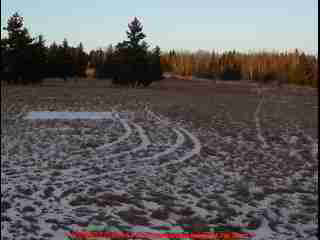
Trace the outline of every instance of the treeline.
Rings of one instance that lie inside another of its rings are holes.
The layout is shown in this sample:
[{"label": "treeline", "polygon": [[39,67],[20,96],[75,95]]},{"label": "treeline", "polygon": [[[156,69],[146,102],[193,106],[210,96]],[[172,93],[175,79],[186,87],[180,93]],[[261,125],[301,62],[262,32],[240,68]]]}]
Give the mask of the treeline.
[{"label": "treeline", "polygon": [[9,19],[7,25],[4,29],[8,33],[6,37],[1,39],[1,76],[2,80],[15,84],[20,83],[20,84],[39,83],[45,78],[50,77],[59,77],[65,80],[69,77],[78,77],[85,76],[86,69],[89,61],[88,55],[84,51],[81,42],[78,47],[70,47],[66,39],[59,45],[55,43],[48,47],[45,45],[45,41],[42,35],[35,38],[31,37],[27,28],[24,27],[24,20],[17,12],[11,17]]},{"label": "treeline", "polygon": [[272,81],[276,81],[280,84],[285,83],[314,86],[312,87],[318,87],[318,57],[306,54],[297,50],[292,53],[270,53],[266,52],[254,53],[241,53],[234,51],[227,52],[220,54],[214,52],[209,52],[200,50],[194,53],[186,51],[171,51],[163,55],[161,60],[165,71],[172,72],[178,75],[185,76],[193,76],[218,80],[248,80],[259,81],[263,83]]},{"label": "treeline", "polygon": [[81,43],[76,47],[69,46],[67,39],[60,44],[54,43],[47,47],[43,36],[31,37],[28,30],[24,26],[24,19],[16,12],[8,21],[7,26],[3,29],[7,31],[7,37],[1,39],[1,78],[9,83],[40,83],[44,78],[53,77],[62,78],[66,81],[70,77],[84,77],[88,68],[95,69],[96,78],[111,79],[114,84],[133,86],[148,86],[154,81],[160,80],[164,71],[183,76],[193,76],[218,80],[252,80],[264,83],[276,80],[279,84],[288,83],[318,87],[318,57],[297,51],[290,53],[261,52],[257,53],[243,53],[232,51],[221,53],[202,51],[193,52],[183,51],[172,51],[162,54],[159,47],[150,50],[148,43],[144,40],[146,36],[143,32],[143,26],[136,17],[128,26],[127,40],[111,45],[106,49],[92,50],[88,55],[84,50]]},{"label": "treeline", "polygon": [[85,53],[81,43],[76,47],[70,47],[66,39],[59,45],[55,43],[48,47],[45,44],[45,40],[41,35],[36,38],[31,37],[28,30],[24,26],[24,19],[16,12],[8,21],[7,27],[3,28],[8,32],[7,37],[1,39],[1,70],[2,80],[15,84],[20,83],[24,84],[35,83],[41,83],[44,78],[53,77],[63,78],[65,81],[69,78],[74,77],[85,77],[88,67],[95,68],[98,78],[112,78],[114,84],[134,86],[148,86],[154,81],[162,79],[161,52],[159,47],[149,51],[149,45],[143,40],[146,36],[142,31],[143,28],[137,17],[128,25],[129,29],[127,32],[128,40],[119,43],[114,47],[111,46],[107,51],[99,50],[90,52],[90,54]]},{"label": "treeline", "polygon": [[48,48],[47,55],[48,56],[47,61],[49,67],[47,70],[47,76],[54,77],[63,78],[66,82],[67,78],[77,77],[86,77],[86,72],[89,60],[88,54],[84,52],[83,46],[81,42],[77,47],[70,47],[66,39],[65,38],[61,45],[57,45],[55,42]]},{"label": "treeline", "polygon": [[91,51],[89,55],[90,61],[90,67],[95,69],[97,79],[98,78],[113,78],[113,84],[135,86],[148,86],[155,81],[161,80],[163,71],[161,63],[161,51],[158,46],[151,50],[149,50],[148,44],[143,39],[147,36],[142,32],[143,28],[137,17],[128,26],[130,30],[126,32],[127,34],[128,40],[119,43],[114,47],[111,45],[105,50],[100,49]]}]

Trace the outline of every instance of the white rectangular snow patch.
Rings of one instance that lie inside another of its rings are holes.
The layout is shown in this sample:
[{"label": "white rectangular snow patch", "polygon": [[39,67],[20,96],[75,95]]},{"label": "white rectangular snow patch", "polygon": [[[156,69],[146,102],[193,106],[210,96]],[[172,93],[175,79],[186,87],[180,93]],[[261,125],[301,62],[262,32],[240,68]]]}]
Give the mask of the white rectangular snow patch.
[{"label": "white rectangular snow patch", "polygon": [[42,111],[38,111],[36,112],[29,112],[25,118],[25,119],[32,120],[37,120],[64,119],[69,120],[76,119],[108,119],[113,118],[113,116],[112,112],[58,112]]}]

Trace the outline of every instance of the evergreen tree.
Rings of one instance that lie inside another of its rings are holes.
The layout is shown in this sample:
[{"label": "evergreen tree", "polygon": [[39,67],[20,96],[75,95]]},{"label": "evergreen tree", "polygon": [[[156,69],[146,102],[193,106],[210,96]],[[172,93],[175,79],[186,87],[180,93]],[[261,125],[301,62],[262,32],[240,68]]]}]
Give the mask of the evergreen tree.
[{"label": "evergreen tree", "polygon": [[[148,50],[149,46],[143,39],[147,36],[142,32],[143,28],[142,25],[138,19],[134,17],[134,20],[128,25],[129,31],[125,32],[127,33],[128,40],[117,44],[115,48],[114,58],[113,60],[115,73],[114,71],[113,83],[122,85],[139,86],[146,86],[150,85],[153,80],[159,79],[160,70],[158,69],[155,73],[155,62],[159,60],[155,56],[156,54],[160,55],[160,49],[158,49],[158,53],[154,53],[151,58]],[[154,58],[158,60],[153,61]]]},{"label": "evergreen tree", "polygon": [[[125,41],[130,47],[136,50],[143,48],[145,45],[145,43],[139,44],[146,36],[142,31],[143,29],[143,27],[139,20],[135,17],[133,21],[128,25],[129,31],[126,31],[129,41]],[[144,50],[146,50],[145,48]]]},{"label": "evergreen tree", "polygon": [[104,53],[103,63],[102,68],[102,74],[103,78],[112,78],[112,77],[114,73],[114,49],[112,45],[110,45],[106,50]]},{"label": "evergreen tree", "polygon": [[60,75],[59,72],[59,46],[55,43],[57,42],[53,42],[50,46],[48,50],[48,60],[47,73],[49,77],[57,77]]},{"label": "evergreen tree", "polygon": [[150,74],[151,72],[150,80],[155,81],[157,81],[163,79],[163,71],[161,61],[161,51],[159,46],[156,46],[152,52],[150,58],[151,58],[150,63]]},{"label": "evergreen tree", "polygon": [[7,27],[2,28],[8,32],[8,37],[4,39],[6,47],[6,51],[7,73],[8,81],[13,81],[13,83],[18,83],[19,80],[24,83],[26,83],[26,78],[30,69],[31,65],[30,58],[30,48],[34,40],[30,35],[28,31],[24,26],[24,19],[18,13],[14,13],[9,19],[7,23]]},{"label": "evergreen tree", "polygon": [[8,59],[7,55],[8,51],[7,43],[6,39],[2,39],[0,40],[1,56],[1,74],[2,78],[0,79],[3,81],[7,81],[8,79],[8,64],[7,59]]},{"label": "evergreen tree", "polygon": [[91,51],[89,56],[90,60],[90,67],[91,67],[95,68],[96,72],[96,77],[99,78],[103,78],[104,72],[103,68],[104,62],[104,55],[105,55],[103,50],[101,49],[97,49],[99,50],[93,50]]},{"label": "evergreen tree", "polygon": [[73,66],[73,61],[71,52],[71,48],[69,46],[67,39],[64,39],[60,48],[59,60],[60,62],[60,77],[64,79],[64,81],[66,81],[68,77],[72,77],[73,73],[72,74]]},{"label": "evergreen tree", "polygon": [[27,79],[29,79],[31,83],[40,83],[47,75],[47,49],[45,45],[45,41],[42,35],[40,35],[36,41],[31,45],[29,47],[29,60],[31,64],[29,65],[30,67],[28,71],[27,72]]},{"label": "evergreen tree", "polygon": [[75,67],[74,75],[81,77],[85,77],[86,75],[86,71],[88,63],[88,57],[86,53],[84,51],[83,45],[81,42],[75,50],[75,55],[73,60]]}]

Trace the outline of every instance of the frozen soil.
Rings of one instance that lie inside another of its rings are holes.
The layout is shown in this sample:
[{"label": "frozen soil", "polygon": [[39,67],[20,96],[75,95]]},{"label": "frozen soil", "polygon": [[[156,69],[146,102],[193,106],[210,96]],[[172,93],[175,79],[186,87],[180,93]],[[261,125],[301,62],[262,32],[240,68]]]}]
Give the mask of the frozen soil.
[{"label": "frozen soil", "polygon": [[[92,85],[71,85],[65,88],[57,84],[45,84],[40,87],[19,86],[2,88],[1,104],[1,239],[63,239],[68,230],[84,230],[88,225],[105,226],[128,226],[134,229],[157,230],[159,226],[181,226],[185,224],[199,225],[206,224],[243,226],[244,230],[255,234],[254,239],[318,239],[317,217],[318,213],[318,135],[317,114],[318,108],[317,95],[309,90],[258,88],[254,85],[216,84],[165,80],[147,89],[126,89]],[[25,118],[30,111],[107,112],[112,111],[112,118],[93,120],[70,120],[32,120]]]}]

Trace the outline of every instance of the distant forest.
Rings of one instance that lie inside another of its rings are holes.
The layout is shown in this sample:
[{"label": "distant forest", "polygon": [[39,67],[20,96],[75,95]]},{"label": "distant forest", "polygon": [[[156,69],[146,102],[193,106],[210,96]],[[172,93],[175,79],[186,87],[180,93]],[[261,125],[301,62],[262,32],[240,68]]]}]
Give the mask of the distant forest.
[{"label": "distant forest", "polygon": [[196,52],[178,51],[161,52],[160,46],[149,50],[149,45],[144,40],[145,36],[142,25],[136,17],[128,26],[127,40],[120,42],[105,49],[92,50],[89,54],[85,52],[82,43],[75,47],[70,46],[65,38],[61,44],[53,43],[49,46],[46,46],[44,37],[40,35],[36,38],[30,37],[29,30],[24,27],[24,18],[16,13],[9,18],[7,26],[2,29],[7,30],[7,36],[1,39],[1,72],[2,80],[12,84],[32,84],[41,83],[45,78],[54,77],[63,78],[66,82],[69,78],[78,77],[87,77],[87,69],[94,69],[96,78],[106,79],[112,79],[114,84],[133,86],[148,86],[153,82],[162,79],[163,72],[169,72],[184,77],[193,76],[215,80],[250,80],[265,83],[276,81],[280,85],[286,83],[318,87],[318,56],[309,55],[297,50],[291,53],[262,52],[254,53],[243,53],[232,51],[221,53],[211,52],[200,50]]},{"label": "distant forest", "polygon": [[241,53],[234,51],[227,52],[220,54],[200,50],[200,51],[193,53],[186,51],[171,51],[163,55],[161,59],[162,65],[166,71],[175,73],[182,76],[196,76],[202,78],[225,80],[249,80],[258,81],[262,83],[267,83],[272,81],[276,81],[280,84],[286,83],[318,87],[318,58],[313,55],[308,55],[297,50],[292,53],[277,53],[273,52],[247,53]]}]

